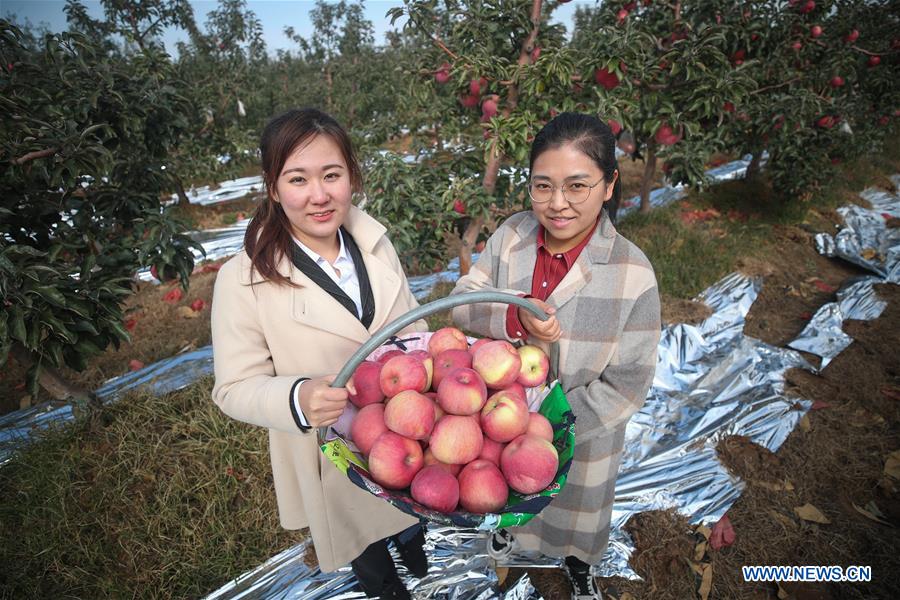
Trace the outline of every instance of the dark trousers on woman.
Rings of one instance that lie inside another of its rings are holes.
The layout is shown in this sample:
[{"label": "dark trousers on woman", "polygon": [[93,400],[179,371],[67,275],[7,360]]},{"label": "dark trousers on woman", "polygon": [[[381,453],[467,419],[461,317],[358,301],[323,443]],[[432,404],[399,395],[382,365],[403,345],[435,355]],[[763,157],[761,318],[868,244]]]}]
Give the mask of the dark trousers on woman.
[{"label": "dark trousers on woman", "polygon": [[398,534],[375,542],[367,547],[362,554],[351,562],[352,569],[367,596],[404,600],[411,597],[400,579],[388,547],[388,541],[393,540],[404,564],[418,579],[427,575],[427,558],[424,551],[424,526],[417,524]]}]

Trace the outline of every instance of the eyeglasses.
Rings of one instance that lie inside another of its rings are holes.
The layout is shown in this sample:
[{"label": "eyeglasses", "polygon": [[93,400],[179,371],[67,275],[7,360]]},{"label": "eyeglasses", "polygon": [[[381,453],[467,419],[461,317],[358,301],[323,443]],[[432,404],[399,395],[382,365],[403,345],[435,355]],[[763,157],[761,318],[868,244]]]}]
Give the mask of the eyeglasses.
[{"label": "eyeglasses", "polygon": [[[593,188],[603,182],[603,178],[591,186],[582,182],[571,182],[560,186],[563,196],[570,204],[579,204],[587,200],[590,195]],[[538,180],[529,182],[528,191],[533,203],[538,204],[548,203],[552,198],[557,186],[544,180]]]}]

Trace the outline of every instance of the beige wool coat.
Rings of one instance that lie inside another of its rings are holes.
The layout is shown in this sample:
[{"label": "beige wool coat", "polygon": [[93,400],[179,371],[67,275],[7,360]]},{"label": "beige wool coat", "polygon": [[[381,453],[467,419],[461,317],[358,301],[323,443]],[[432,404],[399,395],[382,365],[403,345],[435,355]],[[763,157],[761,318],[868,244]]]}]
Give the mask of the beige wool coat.
[{"label": "beige wool coat", "polygon": [[[300,286],[296,288],[261,281],[257,272],[250,286],[250,261],[244,250],[225,263],[217,274],[212,305],[212,334],[215,380],[212,397],[223,412],[240,421],[267,428],[274,483],[281,526],[290,530],[309,527],[321,570],[332,571],[355,559],[369,544],[412,526],[417,520],[351,483],[320,451],[314,429],[304,433],[295,424],[290,409],[290,389],[298,377],[316,377],[336,374],[351,356],[376,330],[418,306],[384,226],[353,206],[344,225],[356,241],[368,272],[375,301],[375,315],[368,332],[358,319],[283,257],[278,270]],[[424,320],[409,326],[404,332],[427,330]]]},{"label": "beige wool coat", "polygon": [[[615,484],[624,443],[625,427],[630,417],[643,405],[654,376],[660,329],[660,307],[655,274],[646,256],[633,244],[619,234],[604,211],[598,227],[572,267],[546,301],[556,308],[562,334],[559,344],[559,379],[575,416],[576,445],[566,484],[558,496],[528,524],[512,531],[521,549],[539,551],[548,556],[575,556],[591,564],[599,563],[607,546]],[[513,215],[497,229],[469,273],[458,281],[453,294],[483,290],[530,294],[537,253],[538,220],[530,210]],[[485,336],[512,341],[505,326],[508,305],[494,303],[459,306],[453,310],[453,320],[463,328]],[[546,344],[529,338],[529,342],[547,348]]]}]

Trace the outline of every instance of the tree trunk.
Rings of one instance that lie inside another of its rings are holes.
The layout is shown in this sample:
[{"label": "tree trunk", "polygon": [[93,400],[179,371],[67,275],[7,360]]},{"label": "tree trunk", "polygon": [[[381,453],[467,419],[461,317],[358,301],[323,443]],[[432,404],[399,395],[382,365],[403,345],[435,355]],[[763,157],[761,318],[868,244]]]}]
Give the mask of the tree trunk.
[{"label": "tree trunk", "polygon": [[[484,224],[484,220],[481,216],[472,218],[462,237],[459,256],[460,260],[460,276],[468,274],[472,263],[471,255],[477,241],[477,237]],[[543,0],[532,0],[531,20],[533,28],[522,42],[518,62],[520,66],[530,63],[530,54],[539,31],[541,20],[541,9]],[[494,193],[501,163],[501,159],[496,144],[492,143],[490,154],[485,170],[482,185],[488,194]],[[517,86],[514,84],[509,87],[507,102],[502,114],[506,117],[516,109],[518,96]]]},{"label": "tree trunk", "polygon": [[745,175],[745,180],[752,180],[756,179],[759,175],[760,171],[760,166],[762,151],[760,150],[753,153],[751,159],[750,163],[747,168]]},{"label": "tree trunk", "polygon": [[[83,403],[98,408],[101,404],[98,398],[92,393],[67,381],[54,367],[41,365],[38,379],[39,385],[55,400],[77,403]],[[10,353],[21,365],[28,369],[34,366],[34,360],[29,352],[17,343],[12,345]]]},{"label": "tree trunk", "polygon": [[657,157],[655,149],[655,142],[648,142],[646,161],[645,167],[641,182],[640,193],[640,213],[649,213],[651,209],[650,200],[650,193],[653,182],[656,169],[656,165]]},{"label": "tree trunk", "polygon": [[185,191],[182,180],[178,175],[173,173],[172,177],[176,188],[176,192],[179,199],[178,205],[182,207],[186,207],[190,205],[189,199]]},{"label": "tree trunk", "polygon": [[326,103],[327,111],[330,115],[333,114],[333,103],[332,96],[333,84],[333,80],[331,71],[330,66],[326,63],[324,68],[325,72],[326,88]]}]

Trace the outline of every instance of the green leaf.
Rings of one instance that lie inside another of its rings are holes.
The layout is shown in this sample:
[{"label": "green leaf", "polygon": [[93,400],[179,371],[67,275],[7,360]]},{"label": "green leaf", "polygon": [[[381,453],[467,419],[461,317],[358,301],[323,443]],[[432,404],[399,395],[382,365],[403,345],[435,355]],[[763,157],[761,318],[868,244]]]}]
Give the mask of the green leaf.
[{"label": "green leaf", "polygon": [[84,332],[89,333],[95,336],[100,334],[94,325],[90,321],[82,320],[77,320],[71,327],[72,331]]},{"label": "green leaf", "polygon": [[48,302],[61,308],[66,308],[66,301],[65,296],[56,289],[48,286],[36,286],[33,291],[39,294],[42,298]]},{"label": "green leaf", "polygon": [[19,306],[12,306],[9,313],[10,317],[9,330],[9,336],[13,339],[17,340],[24,344],[26,341],[26,331],[23,312]]}]

